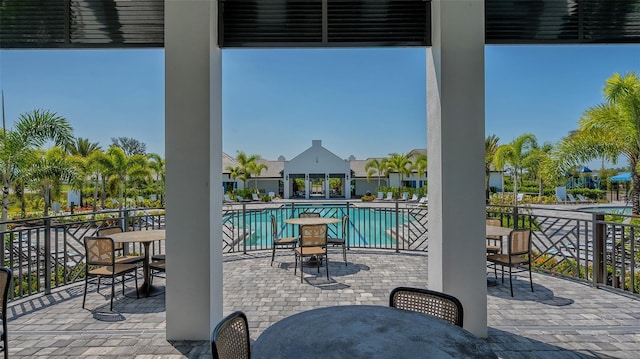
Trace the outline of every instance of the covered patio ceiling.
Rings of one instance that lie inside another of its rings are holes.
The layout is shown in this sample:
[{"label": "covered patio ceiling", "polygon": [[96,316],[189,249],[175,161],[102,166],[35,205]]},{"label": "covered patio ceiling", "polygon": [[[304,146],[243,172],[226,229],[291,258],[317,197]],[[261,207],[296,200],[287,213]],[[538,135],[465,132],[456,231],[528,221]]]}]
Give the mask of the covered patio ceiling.
[{"label": "covered patio ceiling", "polygon": [[[373,0],[365,1],[323,0],[292,1],[272,0],[219,0],[219,47],[358,47],[381,46],[430,46],[431,0]],[[164,44],[164,0],[49,0],[45,2],[37,0],[0,0],[0,48],[130,48],[151,47],[162,48]],[[485,44],[567,44],[590,43],[640,43],[640,0],[485,0]]]}]

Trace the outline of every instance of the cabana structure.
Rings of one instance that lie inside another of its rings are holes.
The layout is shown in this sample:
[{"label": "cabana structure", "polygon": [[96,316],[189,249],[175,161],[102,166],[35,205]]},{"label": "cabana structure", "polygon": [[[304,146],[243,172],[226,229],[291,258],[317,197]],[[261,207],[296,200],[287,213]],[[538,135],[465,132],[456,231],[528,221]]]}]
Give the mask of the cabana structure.
[{"label": "cabana structure", "polygon": [[0,47],[4,48],[108,48],[163,47],[165,52],[165,102],[167,218],[166,222],[167,284],[166,301],[167,339],[208,340],[212,328],[222,317],[222,190],[222,75],[221,50],[231,47],[278,48],[402,46],[424,47],[426,54],[428,171],[429,175],[429,254],[428,273],[423,273],[425,286],[454,295],[462,301],[465,309],[465,328],[479,336],[487,336],[487,308],[485,268],[485,208],[483,155],[485,128],[485,44],[512,44],[627,43],[640,41],[639,2],[634,0],[540,0],[536,1],[478,0],[299,1],[199,0],[141,0],[119,1],[91,0],[0,0]]}]

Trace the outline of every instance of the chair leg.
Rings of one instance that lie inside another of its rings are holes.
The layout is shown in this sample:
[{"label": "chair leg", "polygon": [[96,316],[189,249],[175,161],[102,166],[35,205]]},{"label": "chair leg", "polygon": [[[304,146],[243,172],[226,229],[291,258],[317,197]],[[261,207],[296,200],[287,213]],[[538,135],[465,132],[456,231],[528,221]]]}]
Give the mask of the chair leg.
[{"label": "chair leg", "polygon": [[303,283],[303,258],[301,255],[300,260],[300,268],[301,272],[300,279],[301,283]]},{"label": "chair leg", "polygon": [[532,278],[531,268],[531,264],[529,263],[528,269],[529,271],[530,285],[532,293],[534,291],[533,287]]},{"label": "chair leg", "polygon": [[513,292],[512,275],[512,268],[513,267],[509,266],[509,281],[511,297],[513,297]]},{"label": "chair leg", "polygon": [[345,262],[345,266],[347,266],[347,262],[346,249],[346,245],[343,244],[343,257]]},{"label": "chair leg", "polygon": [[138,273],[134,272],[134,277],[136,289],[136,298],[139,299],[139,294],[137,276],[137,274]]},{"label": "chair leg", "polygon": [[296,253],[295,258],[294,273],[295,276],[297,272],[298,257]]},{"label": "chair leg", "polygon": [[504,282],[504,274],[505,270],[504,269],[504,265],[501,265],[501,279],[503,284]]},{"label": "chair leg", "polygon": [[111,279],[112,280],[111,287],[111,292],[110,307],[110,311],[113,311],[112,306],[113,308],[113,299],[115,295],[115,278],[112,274]]},{"label": "chair leg", "polygon": [[327,280],[331,279],[329,277],[329,265],[328,254],[327,256],[325,265],[326,267]]},{"label": "chair leg", "polygon": [[7,325],[6,316],[4,316],[3,321],[3,329],[2,338],[3,344],[4,358],[7,359],[9,358],[8,353],[8,344]]},{"label": "chair leg", "polygon": [[272,252],[271,265],[272,267],[275,257],[275,245],[272,245]]},{"label": "chair leg", "polygon": [[83,298],[82,308],[84,309],[85,307],[86,297],[88,286],[88,276],[85,272],[85,284]]}]

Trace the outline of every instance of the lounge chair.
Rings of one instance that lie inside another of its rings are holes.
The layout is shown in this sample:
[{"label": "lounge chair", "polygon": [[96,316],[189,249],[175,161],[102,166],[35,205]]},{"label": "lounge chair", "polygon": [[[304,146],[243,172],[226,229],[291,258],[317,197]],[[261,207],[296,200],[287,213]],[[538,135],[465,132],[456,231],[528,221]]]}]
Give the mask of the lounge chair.
[{"label": "lounge chair", "polygon": [[384,199],[384,200],[388,200],[389,201],[393,200],[393,193],[391,192],[387,192],[387,194],[385,198]]},{"label": "lounge chair", "polygon": [[378,196],[377,196],[376,200],[383,200],[384,198],[384,192],[378,192]]},{"label": "lounge chair", "polygon": [[577,197],[580,202],[585,203],[591,203],[594,202],[590,199],[585,198],[582,194],[576,194]]},{"label": "lounge chair", "polygon": [[402,201],[406,201],[408,200],[409,192],[403,192],[402,197],[399,199],[397,200]]},{"label": "lounge chair", "polygon": [[412,202],[417,202],[419,199],[418,195],[415,192],[410,199],[407,201]]},{"label": "lounge chair", "polygon": [[567,201],[566,197],[561,196],[560,194],[556,193],[556,198],[559,203],[565,203]]},{"label": "lounge chair", "polygon": [[576,204],[579,202],[574,198],[573,194],[569,193],[567,193],[568,202],[571,203]]},{"label": "lounge chair", "polygon": [[253,201],[257,201],[261,202],[262,201],[258,194],[254,193],[252,193],[252,199]]}]

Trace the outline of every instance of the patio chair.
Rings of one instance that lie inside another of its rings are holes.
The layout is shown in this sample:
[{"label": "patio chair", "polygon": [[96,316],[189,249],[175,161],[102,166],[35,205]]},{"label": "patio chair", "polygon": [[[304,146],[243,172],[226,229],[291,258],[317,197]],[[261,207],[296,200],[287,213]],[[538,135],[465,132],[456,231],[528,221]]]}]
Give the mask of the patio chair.
[{"label": "patio chair", "polygon": [[8,345],[7,322],[7,304],[9,292],[11,286],[12,278],[13,280],[12,270],[6,267],[0,267],[0,293],[1,309],[0,318],[2,321],[2,334],[1,332],[2,347],[0,348],[4,353],[4,358],[8,359]]},{"label": "patio chair", "polygon": [[384,200],[388,200],[389,201],[393,200],[393,193],[391,192],[387,192],[387,194],[385,198],[384,199]]},{"label": "patio chair", "polygon": [[378,192],[378,194],[376,200],[383,200],[384,198],[384,192]]},{"label": "patio chair", "polygon": [[531,291],[534,291],[533,287],[531,269],[531,230],[527,229],[513,229],[510,234],[507,243],[507,254],[494,254],[487,256],[487,260],[491,263],[489,267],[493,267],[496,280],[497,278],[497,267],[500,266],[502,274],[502,283],[504,283],[504,277],[505,267],[509,268],[509,280],[511,296],[513,297],[513,291],[512,274],[520,272],[528,271],[529,275]]},{"label": "patio chair", "polygon": [[409,198],[409,192],[403,192],[402,197],[397,200],[401,201],[407,201]]},{"label": "patio chair", "polygon": [[327,245],[338,246],[342,246],[343,258],[345,262],[345,266],[347,266],[346,248],[347,234],[348,227],[349,223],[349,215],[344,215],[342,219],[342,238],[335,238],[331,237],[327,238]]},{"label": "patio chair", "polygon": [[585,203],[592,203],[592,200],[590,199],[585,198],[582,194],[576,194],[577,197],[580,202]]},{"label": "patio chair", "polygon": [[[500,253],[502,252],[502,236],[496,236],[486,235],[487,242],[486,247],[486,252],[491,254]],[[501,227],[503,222],[498,218],[486,218],[486,225],[492,226],[496,226]]]},{"label": "patio chair", "polygon": [[106,237],[84,237],[84,243],[86,254],[86,270],[84,291],[82,308],[85,308],[86,297],[89,278],[97,278],[97,292],[100,288],[101,278],[108,276],[111,280],[110,312],[113,310],[113,299],[115,296],[115,287],[116,277],[122,277],[121,281],[122,283],[123,295],[125,288],[125,275],[132,273],[135,280],[136,292],[136,297],[139,298],[137,276],[137,272],[138,266],[134,263],[116,263],[115,245],[112,238]]},{"label": "patio chair", "polygon": [[220,321],[212,331],[211,342],[211,350],[213,359],[249,359],[251,355],[251,351],[250,338],[247,317],[242,311],[236,311],[227,316]]},{"label": "patio chair", "polygon": [[252,193],[252,200],[255,201],[262,202],[262,200],[258,194],[254,193]]},{"label": "patio chair", "polygon": [[298,241],[298,237],[278,237],[278,231],[276,219],[275,215],[271,215],[270,218],[271,222],[272,238],[272,255],[271,264],[272,266],[275,258],[275,251],[277,247],[288,247],[294,249]]},{"label": "patio chair", "polygon": [[[115,261],[118,263],[144,263],[144,256],[135,255],[131,255],[125,254],[125,248],[123,243],[115,243],[115,251],[117,256]],[[108,227],[99,228],[96,232],[97,236],[103,237],[107,237],[112,234],[117,233],[123,232],[122,228],[118,226],[110,226]]]},{"label": "patio chair", "polygon": [[410,199],[407,201],[412,202],[418,202],[419,200],[419,198],[417,194],[415,192]]},{"label": "patio chair", "polygon": [[406,287],[397,287],[391,291],[389,301],[389,306],[400,309],[418,312],[436,317],[442,319],[463,328],[463,307],[461,302],[453,296],[443,293],[426,289]]},{"label": "patio chair", "polygon": [[579,203],[578,202],[573,195],[574,194],[568,193],[567,194],[567,202],[575,204]]},{"label": "patio chair", "polygon": [[320,213],[319,212],[315,212],[305,211],[306,212],[302,212],[299,214],[299,218],[311,218],[320,217]]},{"label": "patio chair", "polygon": [[320,273],[320,265],[322,256],[326,257],[326,263],[327,279],[329,279],[329,263],[327,253],[327,224],[319,224],[317,225],[302,225],[300,229],[300,237],[299,246],[294,249],[295,257],[295,264],[294,275],[296,274],[298,263],[298,258],[300,258],[301,282],[303,282],[303,259],[306,257],[316,257],[317,272]]}]

